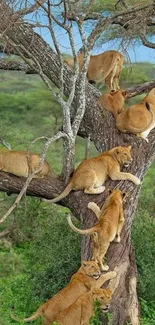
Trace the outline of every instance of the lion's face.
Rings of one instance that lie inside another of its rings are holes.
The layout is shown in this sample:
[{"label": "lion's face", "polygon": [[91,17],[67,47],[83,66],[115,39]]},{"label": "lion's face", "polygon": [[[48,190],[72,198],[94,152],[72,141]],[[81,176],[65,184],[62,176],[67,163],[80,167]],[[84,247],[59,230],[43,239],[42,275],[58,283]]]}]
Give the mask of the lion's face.
[{"label": "lion's face", "polygon": [[94,300],[98,300],[100,303],[100,308],[101,308],[103,312],[108,312],[110,306],[109,302],[110,303],[112,295],[112,290],[108,288],[109,289],[100,289],[92,288],[93,301]]},{"label": "lion's face", "polygon": [[96,279],[96,280],[100,277],[101,273],[100,268],[97,262],[93,261],[83,261],[82,263],[83,269],[86,275],[90,276]]},{"label": "lion's face", "polygon": [[128,165],[131,164],[132,160],[131,153],[131,146],[125,147],[118,146],[120,147],[116,147],[115,154],[117,161],[122,165],[126,167],[130,166]]}]

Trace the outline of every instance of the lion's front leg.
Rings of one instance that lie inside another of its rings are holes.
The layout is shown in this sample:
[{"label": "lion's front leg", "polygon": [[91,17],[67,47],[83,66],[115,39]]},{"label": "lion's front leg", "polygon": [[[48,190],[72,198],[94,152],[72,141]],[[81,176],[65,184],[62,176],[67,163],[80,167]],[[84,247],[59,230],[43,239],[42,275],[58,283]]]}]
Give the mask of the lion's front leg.
[{"label": "lion's front leg", "polygon": [[135,185],[139,185],[140,183],[140,179],[130,173],[120,172],[110,171],[109,176],[112,180],[127,180],[132,181]]},{"label": "lion's front leg", "polygon": [[107,281],[116,277],[117,273],[115,271],[111,271],[109,272],[108,272],[104,274],[103,273],[97,281],[96,279],[96,282],[95,287],[97,288],[101,288],[103,284]]}]

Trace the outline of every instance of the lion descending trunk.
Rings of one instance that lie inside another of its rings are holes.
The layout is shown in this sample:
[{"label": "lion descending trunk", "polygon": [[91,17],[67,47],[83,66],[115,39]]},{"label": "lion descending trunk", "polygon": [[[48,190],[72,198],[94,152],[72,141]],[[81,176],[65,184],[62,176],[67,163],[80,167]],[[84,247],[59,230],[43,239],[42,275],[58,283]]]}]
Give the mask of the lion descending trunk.
[{"label": "lion descending trunk", "polygon": [[42,201],[55,203],[64,198],[69,194],[71,190],[84,190],[84,193],[91,194],[99,194],[103,192],[105,188],[103,185],[109,176],[113,180],[131,180],[134,184],[139,185],[141,181],[135,176],[130,173],[123,172],[119,171],[121,166],[128,166],[132,161],[131,152],[131,146],[125,147],[119,146],[112,149],[101,154],[97,157],[91,158],[85,160],[78,166],[73,175],[69,183],[62,193],[57,197],[51,200],[42,199]]},{"label": "lion descending trunk", "polygon": [[108,270],[109,267],[107,265],[103,265],[102,261],[107,251],[110,244],[114,239],[118,242],[120,242],[120,234],[123,227],[124,222],[123,203],[123,198],[126,195],[117,189],[112,191],[112,194],[108,197],[103,206],[101,210],[94,202],[89,202],[88,207],[90,209],[94,212],[98,219],[98,223],[93,227],[83,230],[79,229],[73,225],[70,216],[66,217],[71,228],[75,231],[83,235],[93,234],[93,259],[98,262],[100,266],[102,271]]},{"label": "lion descending trunk", "polygon": [[89,292],[84,294],[79,297],[75,303],[74,303],[67,309],[58,315],[55,321],[60,325],[89,325],[90,319],[94,313],[94,303],[97,299],[100,303],[100,308],[102,312],[107,313],[109,309],[112,295],[112,291],[110,288],[104,289],[100,289],[92,288]]},{"label": "lion descending trunk", "polygon": [[[50,299],[38,308],[36,312],[30,317],[23,319],[22,321],[27,322],[33,321],[39,317],[43,317],[43,325],[51,325],[59,314],[70,306],[84,293],[89,291],[92,287],[96,288],[100,288],[106,281],[115,277],[116,277],[116,272],[112,271],[102,275],[99,266],[95,261],[83,261],[79,269],[72,277],[70,281],[65,288],[61,290],[55,295]],[[13,312],[10,312],[10,317],[17,321],[21,321],[16,316],[14,316]]]},{"label": "lion descending trunk", "polygon": [[[28,177],[29,173],[30,173],[34,172],[37,167],[38,169],[39,164],[40,156],[36,154],[30,153],[23,151],[4,150],[0,150],[0,170],[9,173],[13,174],[20,177]],[[52,174],[52,170],[50,166],[47,161],[45,161],[41,164],[39,172],[38,173],[34,175],[34,178],[43,177],[47,175]]]},{"label": "lion descending trunk", "polygon": [[[116,90],[120,88],[119,85],[119,81],[123,63],[124,59],[122,54],[118,51],[110,50],[111,51],[106,51],[98,55],[93,56],[90,56],[90,61],[88,67],[87,73],[87,77],[88,81],[92,83],[95,82],[97,83],[104,82],[109,90],[113,89]],[[82,52],[81,54],[78,55],[79,70],[81,70],[83,65],[83,60],[84,56]],[[74,66],[74,62],[73,58],[69,58],[71,59],[65,60],[65,61],[72,70]]]}]

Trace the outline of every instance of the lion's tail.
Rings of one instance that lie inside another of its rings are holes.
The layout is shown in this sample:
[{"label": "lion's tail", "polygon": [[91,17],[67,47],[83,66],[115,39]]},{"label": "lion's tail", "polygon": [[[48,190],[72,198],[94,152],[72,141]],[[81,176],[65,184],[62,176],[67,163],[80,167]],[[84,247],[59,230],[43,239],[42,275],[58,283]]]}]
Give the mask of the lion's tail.
[{"label": "lion's tail", "polygon": [[54,203],[59,201],[64,198],[71,192],[72,188],[72,181],[69,182],[69,183],[61,194],[55,198],[51,200],[46,199],[42,199],[43,202],[49,202]]},{"label": "lion's tail", "polygon": [[108,69],[105,73],[104,75],[104,79],[108,78],[107,77],[110,73],[114,67],[116,63],[117,60],[120,59],[119,55],[115,53],[113,53],[113,55],[111,63]]},{"label": "lion's tail", "polygon": [[42,309],[40,308],[38,308],[36,312],[30,317],[26,318],[22,320],[15,316],[12,309],[10,312],[10,315],[12,319],[18,322],[24,321],[25,322],[30,322],[35,320],[40,316],[42,315]]},{"label": "lion's tail", "polygon": [[72,221],[70,216],[67,216],[67,219],[68,223],[70,226],[74,231],[83,235],[92,234],[92,233],[97,232],[98,229],[97,226],[92,227],[88,229],[83,230],[78,228],[73,225]]}]

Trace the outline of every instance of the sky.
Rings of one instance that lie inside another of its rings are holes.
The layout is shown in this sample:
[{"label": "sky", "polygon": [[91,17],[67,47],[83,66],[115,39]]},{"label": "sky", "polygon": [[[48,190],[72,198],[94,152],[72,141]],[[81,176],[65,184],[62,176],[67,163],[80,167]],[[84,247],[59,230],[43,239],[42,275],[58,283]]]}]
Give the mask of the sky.
[{"label": "sky", "polygon": [[[139,45],[134,46],[134,48],[128,48],[127,51],[131,62],[150,62],[155,64],[155,49],[151,49],[139,44]],[[72,55],[68,38],[66,34],[61,28],[57,28],[56,33],[57,42],[58,42],[60,47],[60,51],[63,53]],[[107,50],[117,50],[121,52],[116,41],[111,41],[113,42],[108,42],[104,44],[94,48],[91,54],[93,55],[101,53]],[[36,32],[42,35],[42,36],[47,43],[53,48],[53,43],[48,31],[44,29],[40,28],[36,28]],[[74,38],[77,52],[80,48],[82,44],[81,40],[77,32],[76,28],[74,28]]]}]

